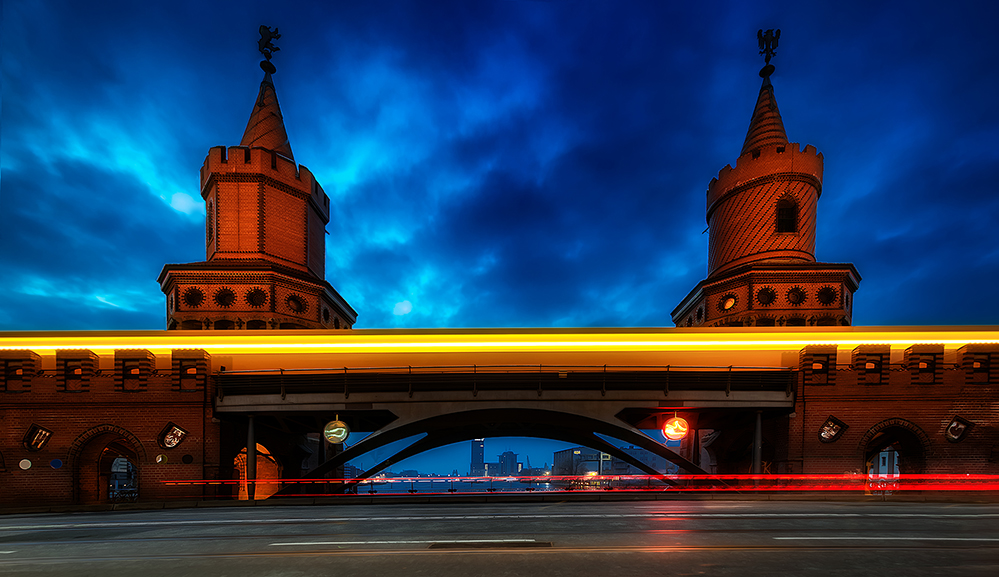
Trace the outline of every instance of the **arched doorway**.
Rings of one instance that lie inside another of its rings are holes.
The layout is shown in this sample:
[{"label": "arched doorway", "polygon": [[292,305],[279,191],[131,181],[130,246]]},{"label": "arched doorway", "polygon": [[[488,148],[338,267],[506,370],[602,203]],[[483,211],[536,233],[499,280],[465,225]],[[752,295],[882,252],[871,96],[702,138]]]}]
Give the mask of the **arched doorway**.
[{"label": "arched doorway", "polygon": [[74,483],[74,501],[81,503],[93,503],[133,501],[139,499],[141,486],[140,479],[141,465],[145,460],[141,444],[136,437],[126,430],[112,425],[103,425],[94,428],[79,436],[70,447],[68,457],[73,469]]},{"label": "arched doorway", "polygon": [[[257,453],[256,466],[256,479],[254,500],[263,500],[278,492],[283,467],[264,445],[257,443],[256,448]],[[248,500],[248,486],[246,469],[247,457],[247,449],[244,447],[235,458],[233,464],[239,476],[240,482],[237,500]]]},{"label": "arched doorway", "polygon": [[138,497],[138,461],[136,453],[122,442],[114,441],[105,446],[98,463],[99,481],[99,486],[106,486],[107,495],[102,495],[102,501],[107,500],[113,502],[134,502]]},{"label": "arched doorway", "polygon": [[863,452],[865,473],[883,478],[891,478],[901,474],[917,474],[926,472],[926,450],[929,445],[928,436],[916,425],[903,419],[889,419],[874,426],[862,438],[860,445]]}]

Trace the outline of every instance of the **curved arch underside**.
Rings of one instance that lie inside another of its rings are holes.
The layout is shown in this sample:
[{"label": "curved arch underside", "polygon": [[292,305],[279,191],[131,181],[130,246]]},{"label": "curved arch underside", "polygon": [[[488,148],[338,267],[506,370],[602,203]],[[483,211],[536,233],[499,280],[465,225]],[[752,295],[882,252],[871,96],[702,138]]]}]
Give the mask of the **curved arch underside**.
[{"label": "curved arch underside", "polygon": [[514,436],[552,439],[586,446],[612,455],[651,475],[661,476],[660,472],[643,463],[633,456],[603,439],[599,435],[615,438],[647,450],[677,465],[690,474],[707,474],[703,470],[661,444],[631,429],[588,417],[554,411],[534,409],[483,409],[435,416],[371,435],[302,476],[310,479],[328,473],[351,460],[390,444],[424,433],[423,437],[363,473],[358,479],[366,479],[402,460],[438,447],[479,438]]}]

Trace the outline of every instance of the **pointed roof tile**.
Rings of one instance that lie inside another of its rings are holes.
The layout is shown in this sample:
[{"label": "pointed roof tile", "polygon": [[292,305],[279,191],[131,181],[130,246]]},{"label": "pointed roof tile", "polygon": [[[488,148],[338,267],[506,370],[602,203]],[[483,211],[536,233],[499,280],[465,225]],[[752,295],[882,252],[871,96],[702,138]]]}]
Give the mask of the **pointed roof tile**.
[{"label": "pointed roof tile", "polygon": [[268,71],[260,85],[259,92],[242,139],[240,146],[255,146],[268,149],[293,159],[293,155],[284,124],[275,89],[269,72]]},{"label": "pointed roof tile", "polygon": [[764,78],[753,114],[750,125],[740,156],[764,146],[778,144],[787,144],[788,140],[777,105],[769,75]]}]

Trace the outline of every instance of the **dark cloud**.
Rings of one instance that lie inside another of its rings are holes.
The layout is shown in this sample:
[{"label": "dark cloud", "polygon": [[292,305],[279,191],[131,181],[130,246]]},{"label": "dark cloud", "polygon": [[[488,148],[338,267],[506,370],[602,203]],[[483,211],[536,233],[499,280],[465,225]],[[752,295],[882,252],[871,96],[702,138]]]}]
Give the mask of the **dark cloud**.
[{"label": "dark cloud", "polygon": [[17,3],[5,7],[3,77],[4,91],[1,208],[9,224],[2,229],[0,328],[161,328],[163,303],[154,279],[164,263],[201,260],[204,248],[197,174],[209,146],[238,143],[260,81],[254,44],[259,23],[282,28],[275,79],[296,158],[319,176],[334,202],[328,249],[328,278],[360,312],[360,326],[669,326],[669,312],[705,273],[704,193],[710,179],[738,156],[759,86],[755,29],[782,27],[774,85],[790,140],[817,145],[827,160],[817,250],[820,260],[855,262],[864,278],[854,312],[858,324],[999,324],[999,305],[981,295],[998,280],[996,168],[999,110],[992,102],[999,79],[994,7],[915,3],[753,6],[741,3],[705,8],[664,2],[413,2],[271,4],[267,3],[175,3],[153,6],[131,4]]}]

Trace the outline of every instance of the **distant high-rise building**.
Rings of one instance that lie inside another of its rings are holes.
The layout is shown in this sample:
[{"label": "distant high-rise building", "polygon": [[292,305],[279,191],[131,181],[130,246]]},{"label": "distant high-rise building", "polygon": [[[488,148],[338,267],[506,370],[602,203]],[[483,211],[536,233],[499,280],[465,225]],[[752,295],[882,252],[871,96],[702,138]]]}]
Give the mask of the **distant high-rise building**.
[{"label": "distant high-rise building", "polygon": [[584,475],[589,472],[601,473],[601,464],[604,454],[597,450],[586,447],[579,446],[555,452],[552,473],[561,476]]},{"label": "distant high-rise building", "polygon": [[519,475],[523,467],[522,463],[518,462],[518,454],[514,453],[511,451],[507,451],[498,456],[501,475]]},{"label": "distant high-rise building", "polygon": [[484,462],[484,439],[480,438],[481,439],[473,439],[471,443],[471,460],[469,472],[469,476],[483,476],[486,474],[486,470]]}]

